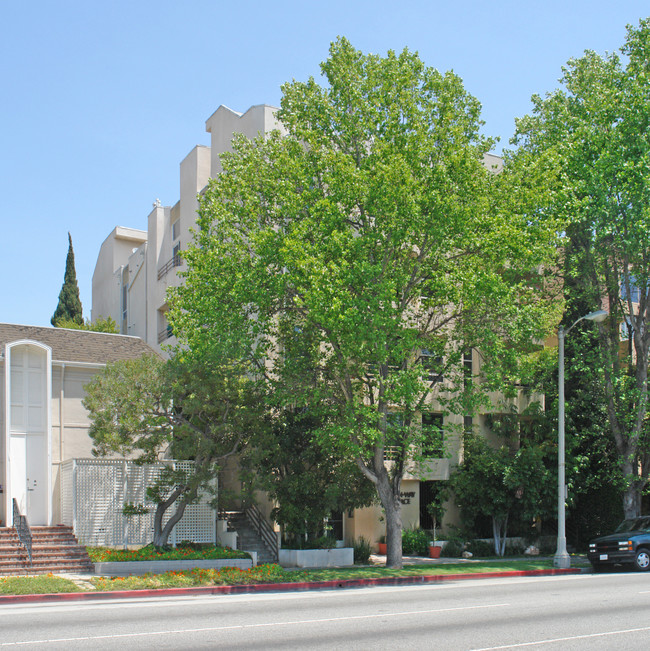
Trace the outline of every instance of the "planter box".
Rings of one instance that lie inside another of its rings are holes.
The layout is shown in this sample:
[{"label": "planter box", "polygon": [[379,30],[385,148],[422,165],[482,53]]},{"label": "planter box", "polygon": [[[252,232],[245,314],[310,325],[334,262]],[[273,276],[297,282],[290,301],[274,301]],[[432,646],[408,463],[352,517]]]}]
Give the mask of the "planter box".
[{"label": "planter box", "polygon": [[353,548],[335,548],[331,549],[309,549],[301,550],[279,549],[279,564],[283,567],[293,567],[308,568],[346,566],[350,566],[354,565],[354,552]]},{"label": "planter box", "polygon": [[442,550],[442,547],[437,545],[430,545],[429,548],[429,557],[432,558],[439,558]]},{"label": "planter box", "polygon": [[212,569],[218,569],[224,567],[236,567],[242,569],[249,569],[253,567],[253,559],[199,559],[195,560],[138,561],[110,562],[104,562],[94,563],[95,569],[95,574],[109,576],[143,575],[148,573],[159,574],[170,571],[187,571],[195,568]]}]

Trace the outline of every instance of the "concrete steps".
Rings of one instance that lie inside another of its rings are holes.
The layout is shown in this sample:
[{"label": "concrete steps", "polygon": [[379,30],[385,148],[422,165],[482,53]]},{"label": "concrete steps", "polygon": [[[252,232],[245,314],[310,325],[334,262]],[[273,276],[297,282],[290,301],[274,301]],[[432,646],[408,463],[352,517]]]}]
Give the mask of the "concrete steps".
[{"label": "concrete steps", "polygon": [[238,548],[247,551],[255,551],[258,555],[258,564],[271,563],[276,563],[277,561],[262,539],[251,525],[244,512],[228,512],[227,517],[229,527],[237,531],[238,535]]},{"label": "concrete steps", "polygon": [[94,567],[84,547],[79,544],[74,535],[71,527],[63,526],[32,527],[32,550],[33,560],[30,564],[27,552],[19,541],[15,529],[8,527],[0,528],[0,576],[71,572],[94,572]]}]

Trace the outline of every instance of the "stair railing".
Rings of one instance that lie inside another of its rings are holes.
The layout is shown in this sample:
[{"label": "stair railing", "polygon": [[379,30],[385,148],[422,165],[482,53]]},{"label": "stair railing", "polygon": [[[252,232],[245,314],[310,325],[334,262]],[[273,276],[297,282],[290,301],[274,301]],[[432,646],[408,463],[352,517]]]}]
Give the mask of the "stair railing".
[{"label": "stair railing", "polygon": [[263,516],[257,507],[253,505],[246,508],[245,513],[247,518],[271,553],[274,561],[278,561],[279,556],[278,549],[278,541],[277,536],[268,522]]},{"label": "stair railing", "polygon": [[27,552],[29,558],[30,564],[33,564],[32,547],[32,536],[30,527],[26,516],[21,514],[19,507],[15,498],[13,498],[13,525],[16,531],[19,541]]}]

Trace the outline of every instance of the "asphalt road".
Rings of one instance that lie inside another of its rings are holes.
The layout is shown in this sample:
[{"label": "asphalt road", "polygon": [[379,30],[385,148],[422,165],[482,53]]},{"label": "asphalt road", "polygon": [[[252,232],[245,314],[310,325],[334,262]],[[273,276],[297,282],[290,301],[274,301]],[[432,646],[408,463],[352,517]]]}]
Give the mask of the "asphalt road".
[{"label": "asphalt road", "polygon": [[102,602],[68,602],[0,606],[0,646],[34,649],[340,649],[439,649],[443,650],[544,649],[555,650],[650,649],[650,574],[619,574],[467,580],[433,585],[316,591],[312,592],[117,600]]}]

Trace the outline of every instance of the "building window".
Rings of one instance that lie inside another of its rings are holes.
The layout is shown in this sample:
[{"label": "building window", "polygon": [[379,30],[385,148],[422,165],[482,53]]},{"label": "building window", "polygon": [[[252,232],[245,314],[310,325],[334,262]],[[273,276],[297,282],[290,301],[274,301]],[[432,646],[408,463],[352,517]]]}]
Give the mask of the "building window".
[{"label": "building window", "polygon": [[180,221],[179,219],[174,222],[173,222],[171,227],[172,229],[172,239],[173,241],[177,240],[180,236]]},{"label": "building window", "polygon": [[470,385],[471,387],[473,372],[472,350],[464,353],[463,356],[463,385],[466,390]]},{"label": "building window", "polygon": [[443,360],[442,356],[436,355],[427,349],[422,349],[420,355],[419,362],[423,369],[423,373],[422,377],[424,381],[435,383],[442,382],[443,380]]},{"label": "building window", "polygon": [[[638,303],[640,300],[640,289],[638,285],[637,280],[634,275],[629,275],[629,285],[630,289],[629,296],[632,303]],[[624,276],[621,280],[620,296],[622,300],[627,301],[628,299],[628,293],[627,289]]]},{"label": "building window", "polygon": [[443,419],[443,415],[438,413],[427,413],[422,415],[422,453],[424,457],[431,458],[444,458],[444,442]]},{"label": "building window", "polygon": [[401,413],[394,412],[386,414],[386,436],[384,442],[384,461],[394,461],[399,457],[401,449],[400,443],[403,439],[403,431],[404,427],[403,416]]},{"label": "building window", "polygon": [[626,315],[620,325],[620,341],[626,341],[632,338],[633,328],[631,320],[629,316],[630,315]]},{"label": "building window", "polygon": [[328,518],[325,521],[325,534],[329,537],[333,538],[338,541],[343,541],[343,511],[332,511]]},{"label": "building window", "polygon": [[173,262],[173,266],[176,267],[181,265],[181,260],[180,256],[181,246],[179,241],[178,243],[174,245],[173,250],[173,257],[172,255]]}]

